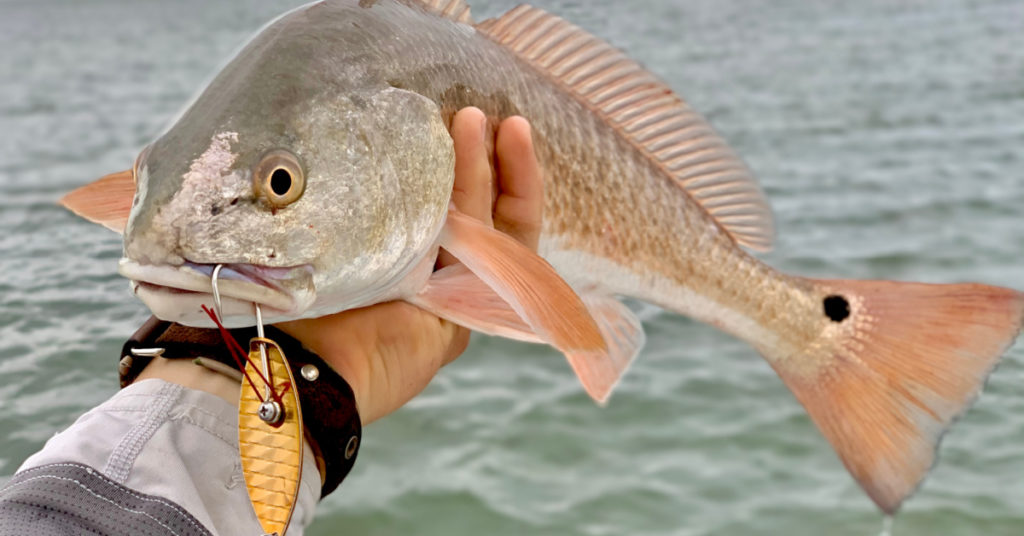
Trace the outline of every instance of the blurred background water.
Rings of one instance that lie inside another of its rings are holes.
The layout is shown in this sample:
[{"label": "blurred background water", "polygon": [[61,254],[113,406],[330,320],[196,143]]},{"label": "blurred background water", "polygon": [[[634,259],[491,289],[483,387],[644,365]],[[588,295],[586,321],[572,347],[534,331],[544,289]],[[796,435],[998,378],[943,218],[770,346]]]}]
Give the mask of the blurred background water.
[{"label": "blurred background water", "polygon": [[[721,130],[761,178],[780,222],[777,249],[766,258],[781,269],[806,275],[948,282],[974,280],[1024,289],[1022,207],[1024,203],[1024,3],[1019,0],[912,0],[822,1],[666,0],[643,2],[540,0],[535,2],[613,42],[663,77]],[[753,350],[709,327],[650,308],[643,310],[649,345],[605,410],[590,404],[563,359],[548,349],[482,337],[404,410],[368,428],[358,466],[342,488],[323,503],[311,534],[678,535],[718,534],[861,535],[878,533],[882,520],[780,381]],[[121,343],[148,314],[115,272],[121,242],[115,234],[77,219],[53,204],[64,191],[131,164],[138,149],[159,133],[224,60],[265,22],[298,2],[261,0],[87,0],[0,0],[0,351],[0,482],[51,435],[116,390],[114,365]],[[982,398],[945,439],[939,465],[895,522],[896,535],[1024,535],[1024,344],[1016,345],[992,377]],[[472,4],[478,20],[513,7],[513,0],[480,0]]]}]

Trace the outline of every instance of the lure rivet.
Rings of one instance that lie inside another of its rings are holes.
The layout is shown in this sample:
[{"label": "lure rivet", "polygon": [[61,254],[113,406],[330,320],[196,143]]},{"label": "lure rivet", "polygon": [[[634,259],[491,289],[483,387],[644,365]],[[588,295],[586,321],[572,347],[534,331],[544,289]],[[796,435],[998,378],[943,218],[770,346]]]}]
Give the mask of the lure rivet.
[{"label": "lure rivet", "polygon": [[317,380],[319,376],[319,372],[318,368],[314,365],[310,364],[306,364],[301,368],[300,372],[303,378],[308,381],[312,382]]},{"label": "lure rivet", "polygon": [[260,419],[269,424],[275,424],[279,422],[283,416],[280,404],[272,400],[266,400],[260,404],[257,413]]},{"label": "lure rivet", "polygon": [[359,442],[358,436],[351,436],[347,444],[344,455],[346,460],[351,459],[355,455]]}]

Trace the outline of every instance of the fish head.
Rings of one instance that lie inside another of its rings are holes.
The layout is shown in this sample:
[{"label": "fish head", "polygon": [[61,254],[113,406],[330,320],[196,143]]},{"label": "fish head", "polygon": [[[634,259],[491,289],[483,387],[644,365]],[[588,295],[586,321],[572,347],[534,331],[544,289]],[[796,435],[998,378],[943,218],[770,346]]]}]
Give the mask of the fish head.
[{"label": "fish head", "polygon": [[136,190],[126,227],[120,273],[133,281],[133,289],[159,318],[199,326],[212,325],[200,306],[213,306],[211,274],[219,263],[218,289],[226,326],[253,325],[253,303],[261,304],[266,322],[317,316],[401,297],[399,286],[436,256],[436,241],[445,217],[453,180],[454,150],[437,104],[422,95],[369,78],[356,67],[348,73],[325,73],[323,64],[298,60],[316,52],[281,40],[279,31],[274,41],[258,37],[225,68],[168,131],[144,150],[135,165]]}]

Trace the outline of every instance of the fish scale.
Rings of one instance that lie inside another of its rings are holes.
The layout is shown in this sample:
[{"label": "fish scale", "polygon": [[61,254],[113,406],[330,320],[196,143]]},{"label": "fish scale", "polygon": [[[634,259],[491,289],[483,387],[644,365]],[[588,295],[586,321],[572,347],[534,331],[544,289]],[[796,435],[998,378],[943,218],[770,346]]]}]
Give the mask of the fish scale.
[{"label": "fish scale", "polygon": [[[707,322],[750,343],[784,380],[859,484],[883,511],[893,514],[928,474],[944,431],[967,409],[1024,323],[1024,295],[1014,290],[978,284],[934,285],[885,281],[819,280],[779,273],[742,249],[769,249],[775,225],[763,193],[748,169],[711,127],[667,86],[616,49],[567,22],[526,5],[495,19],[473,23],[462,0],[327,0],[296,9],[268,25],[222,70],[171,129],[143,151],[133,173],[114,174],[65,198],[66,207],[115,228],[127,223],[121,273],[135,281],[137,294],[162,318],[201,324],[207,320],[195,314],[203,294],[178,292],[206,283],[181,263],[295,268],[271,290],[257,281],[234,281],[224,289],[227,322],[248,323],[249,302],[269,304],[270,321],[314,317],[391,300],[405,300],[443,318],[484,333],[550,344],[564,353],[588,394],[603,404],[644,343],[642,324],[617,298],[634,297]],[[447,126],[457,109],[478,106],[495,122],[516,113],[530,119],[537,156],[546,171],[545,212],[539,257],[514,240],[448,207],[454,156]],[[286,207],[276,206],[256,187],[260,165],[269,150],[289,153],[305,174],[304,195]],[[438,246],[462,262],[433,272]],[[124,195],[133,176],[138,183],[134,205],[126,216]]]},{"label": "fish scale", "polygon": [[[450,20],[418,21],[415,11],[400,16],[382,15],[389,28],[374,32],[379,35],[408,34],[401,41],[373,43],[381,49],[381,77],[400,87],[412,89],[433,98],[444,111],[475,105],[494,119],[519,114],[531,119],[537,154],[548,178],[545,188],[545,217],[540,251],[566,279],[579,288],[599,287],[610,293],[635,297],[722,327],[743,337],[742,326],[726,325],[719,310],[749,311],[762,287],[789,285],[792,281],[748,256],[689,195],[641,154],[634,150],[615,130],[595,116],[574,97],[558,89],[548,77],[520,64],[518,57],[479,33],[444,31]],[[806,325],[809,315],[818,320],[818,309],[812,309],[799,319],[790,307],[787,315],[773,314],[772,318],[789,321],[773,331],[793,333],[792,327]],[[679,288],[667,288],[668,283],[701,295],[716,306],[665,297],[680,295]],[[437,25],[437,32],[405,32],[405,27]],[[805,291],[800,285],[790,285],[785,295]],[[498,67],[480,70],[480,64]],[[745,277],[752,269],[758,275]]]}]

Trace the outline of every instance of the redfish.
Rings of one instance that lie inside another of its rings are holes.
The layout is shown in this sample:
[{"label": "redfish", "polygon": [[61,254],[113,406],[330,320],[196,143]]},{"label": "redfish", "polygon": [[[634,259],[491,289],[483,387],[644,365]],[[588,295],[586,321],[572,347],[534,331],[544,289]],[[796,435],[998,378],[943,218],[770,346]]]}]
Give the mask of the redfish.
[{"label": "redfish", "polygon": [[[268,25],[229,63],[170,129],[141,153],[132,171],[111,175],[64,198],[67,207],[126,235],[120,271],[158,317],[188,324],[209,325],[199,306],[209,302],[209,274],[215,264],[224,264],[220,287],[227,324],[252,324],[251,303],[260,303],[269,322],[322,315],[390,300],[405,300],[477,331],[552,345],[566,354],[590,396],[603,402],[644,343],[643,326],[618,298],[629,296],[708,323],[749,342],[772,366],[806,409],[852,475],[882,510],[894,513],[930,470],[941,434],[977,395],[985,379],[1021,329],[1024,295],[1014,290],[977,284],[940,285],[881,281],[819,280],[780,273],[747,253],[771,248],[775,229],[767,199],[747,167],[707,122],[658,78],[605,42],[555,16],[525,4],[498,18],[475,23],[462,0],[329,0],[298,8]],[[494,121],[518,113],[532,122],[536,152],[548,176],[540,256],[449,207],[454,157],[447,127],[456,109],[479,106]],[[439,246],[463,263],[433,272]]]}]

